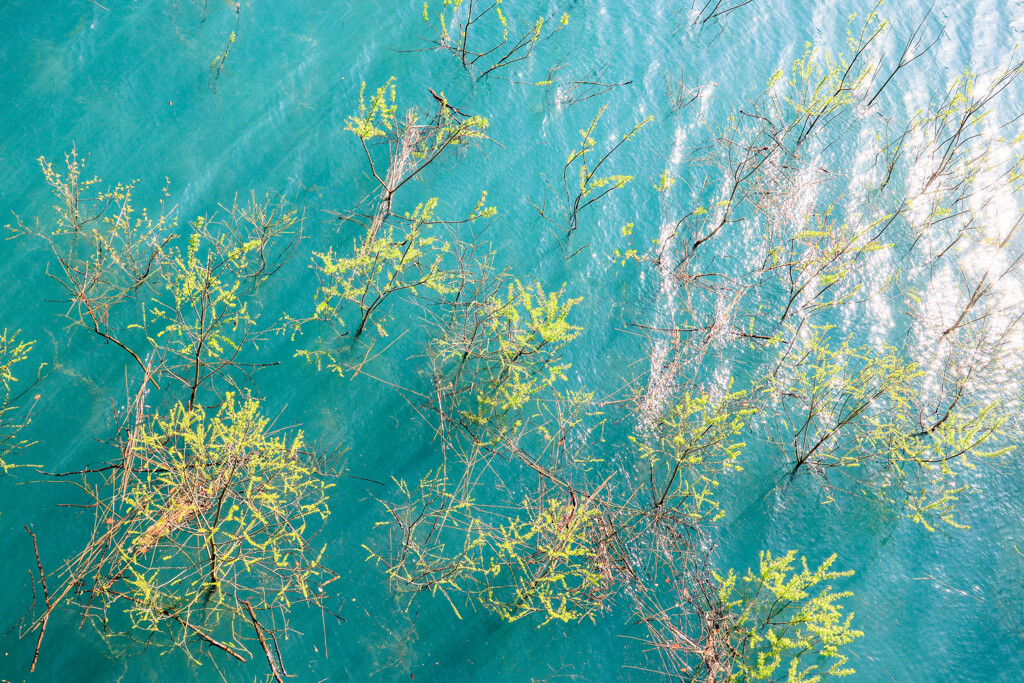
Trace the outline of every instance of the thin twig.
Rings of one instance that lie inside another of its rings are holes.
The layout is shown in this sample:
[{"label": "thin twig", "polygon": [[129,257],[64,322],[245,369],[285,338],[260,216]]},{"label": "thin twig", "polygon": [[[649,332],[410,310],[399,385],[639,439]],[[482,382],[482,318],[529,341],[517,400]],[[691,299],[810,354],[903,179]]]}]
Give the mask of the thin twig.
[{"label": "thin twig", "polygon": [[40,631],[35,648],[34,655],[30,669],[30,673],[34,671],[37,663],[42,641],[44,636],[49,616],[52,610],[45,578],[45,574],[42,567],[37,542],[36,536],[26,524],[23,528],[28,532],[32,539],[38,569],[40,576],[46,606],[46,610],[42,619]]},{"label": "thin twig", "polygon": [[245,607],[249,615],[261,646],[265,654],[273,676],[277,683],[283,683],[283,680],[278,670],[277,665],[263,635],[263,628],[259,622],[251,605],[248,600],[243,600],[241,604]]}]

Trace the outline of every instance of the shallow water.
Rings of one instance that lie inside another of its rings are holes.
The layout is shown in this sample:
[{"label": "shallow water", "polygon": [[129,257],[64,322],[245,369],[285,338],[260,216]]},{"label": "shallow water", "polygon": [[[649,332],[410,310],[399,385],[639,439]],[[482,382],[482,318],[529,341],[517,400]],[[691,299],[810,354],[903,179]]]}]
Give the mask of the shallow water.
[{"label": "shallow water", "polygon": [[[427,48],[420,3],[242,2],[239,18],[226,4],[162,0],[94,3],[6,1],[0,9],[0,209],[8,220],[51,222],[53,200],[35,160],[59,160],[73,147],[87,159],[87,172],[110,182],[138,179],[137,203],[155,208],[164,185],[181,218],[210,214],[248,191],[281,193],[304,212],[306,238],[292,262],[262,295],[267,311],[313,297],[309,252],[352,243],[327,211],[345,211],[372,189],[361,150],[343,123],[355,110],[361,81],[372,88],[394,75],[403,104],[430,105],[429,86],[466,111],[489,117],[494,144],[440,166],[410,190],[410,199],[438,196],[452,216],[468,212],[484,190],[501,215],[484,235],[499,265],[582,299],[572,321],[586,331],[569,347],[570,379],[605,395],[650,363],[630,324],[664,325],[680,292],[655,270],[617,264],[609,254],[625,247],[621,227],[632,220],[637,243],[656,241],[663,226],[658,196],[651,187],[665,170],[678,176],[678,197],[700,199],[699,177],[689,162],[732,113],[760,94],[775,70],[787,70],[809,42],[842,46],[850,14],[870,12],[873,2],[757,0],[697,29],[685,0],[666,3],[640,0],[504,3],[525,15],[570,16],[570,25],[508,79],[474,79],[446,52]],[[367,376],[339,379],[293,358],[290,338],[275,335],[261,351],[282,364],[260,373],[258,383],[279,426],[301,423],[309,436],[346,447],[348,474],[334,488],[325,560],[342,578],[330,585],[341,621],[314,611],[295,611],[284,657],[297,680],[580,681],[661,680],[624,607],[578,625],[504,623],[482,609],[462,608],[460,620],[442,597],[396,595],[362,548],[380,544],[381,509],[375,499],[393,494],[391,478],[414,481],[436,465],[437,449],[429,429],[402,398]],[[724,476],[720,494],[726,515],[713,529],[718,567],[754,567],[760,550],[796,550],[815,562],[837,552],[839,565],[857,572],[840,586],[864,636],[850,648],[855,681],[1015,681],[1024,667],[1023,472],[1016,455],[969,475],[981,492],[964,502],[960,519],[971,528],[928,531],[886,507],[854,498],[829,506],[809,483],[779,486],[784,474],[761,449],[744,456],[744,471]],[[67,330],[58,288],[45,272],[49,251],[19,238],[2,242],[3,326],[38,341],[33,360],[52,369],[32,390],[31,446],[16,458],[51,472],[84,468],[109,458],[110,401],[123,401],[130,372],[118,350]],[[846,118],[839,142],[815,157],[850,183],[834,193],[842,211],[856,212],[856,180],[872,163],[870,148],[881,114],[902,122],[968,67],[981,72],[1005,62],[1024,31],[1024,4],[1020,0],[938,1],[924,27],[940,41],[887,89],[877,110]],[[74,496],[70,488],[21,468],[0,479],[0,528],[3,534],[0,671],[6,680],[25,679],[35,640],[10,631],[31,602],[29,575],[35,564],[25,523],[37,532],[44,567],[58,567],[92,525],[85,513],[56,505]],[[197,665],[153,649],[121,659],[71,614],[51,619],[35,679],[60,681],[263,680],[266,663]],[[579,132],[606,105],[597,136],[602,145],[650,114],[652,122],[613,158],[613,171],[636,179],[584,217],[569,250],[589,245],[570,261],[533,205],[560,191],[563,163]],[[907,313],[896,298],[878,297],[823,319],[866,343],[903,343]],[[401,339],[372,366],[374,375],[408,386],[421,385],[422,333]],[[560,100],[558,85],[535,86],[556,63],[580,78],[599,67],[607,81],[628,84],[574,105]],[[927,2],[892,0],[879,10],[894,26],[883,47],[891,56],[929,8]],[[726,271],[755,258],[743,234],[724,239],[714,265]],[[674,112],[665,79],[680,73],[702,89],[696,101]],[[996,120],[1019,116],[1024,89],[1016,82],[992,104]],[[740,375],[758,362],[754,357],[708,362],[693,373]],[[865,267],[876,282],[915,265],[880,255]],[[787,208],[796,214],[820,189],[809,182]],[[222,73],[215,78],[208,67],[237,31]],[[1002,392],[1015,392],[1020,373],[1008,367]],[[1006,193],[997,212],[1018,211],[1018,197]],[[927,367],[929,350],[921,346],[915,359]]]}]

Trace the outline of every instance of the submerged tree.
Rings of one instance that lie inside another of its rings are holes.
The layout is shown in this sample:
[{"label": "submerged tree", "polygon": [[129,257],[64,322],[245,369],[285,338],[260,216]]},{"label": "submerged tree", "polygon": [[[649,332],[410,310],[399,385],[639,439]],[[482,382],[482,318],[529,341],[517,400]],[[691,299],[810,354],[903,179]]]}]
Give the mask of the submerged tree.
[{"label": "submerged tree", "polygon": [[[637,123],[628,131],[617,138],[601,153],[594,133],[607,108],[603,106],[585,129],[580,129],[580,144],[570,150],[562,170],[562,189],[556,193],[563,195],[556,201],[557,206],[550,210],[546,191],[540,205],[531,202],[542,217],[552,224],[556,237],[565,254],[568,241],[580,226],[581,215],[589,208],[605,199],[609,194],[625,187],[633,180],[633,176],[622,174],[602,175],[607,172],[604,167],[626,143],[632,140],[654,117],[648,116]],[[565,257],[574,256],[588,245],[584,245]],[[632,222],[623,228],[624,232],[632,228]]]},{"label": "submerged tree", "polygon": [[847,666],[848,657],[839,650],[864,634],[849,627],[854,615],[845,613],[837,600],[853,595],[848,592],[834,592],[826,582],[851,575],[851,571],[841,572],[830,570],[837,556],[832,555],[813,571],[802,558],[802,568],[796,572],[793,567],[795,551],[774,559],[769,552],[761,552],[759,571],[748,571],[738,588],[736,575],[731,572],[720,580],[719,597],[733,615],[728,624],[728,634],[736,672],[729,678],[736,681],[779,680],[784,670],[787,683],[820,681],[822,677],[845,677],[855,672]]},{"label": "submerged tree", "polygon": [[157,286],[156,281],[166,258],[164,251],[171,239],[174,209],[165,209],[161,201],[158,217],[152,218],[146,208],[136,212],[133,199],[134,183],[120,184],[109,190],[97,190],[92,187],[100,183],[99,178],[83,179],[83,165],[74,149],[65,156],[66,174],[62,175],[42,158],[38,159],[45,177],[56,197],[56,226],[52,229],[21,226],[24,232],[35,235],[47,242],[57,262],[57,272],[46,272],[64,288],[68,310],[65,315],[72,326],[81,326],[103,339],[120,347],[130,354],[141,369],[146,367],[140,356],[121,339],[124,325],[119,316],[122,308],[131,308],[135,293],[145,288],[143,296]]},{"label": "submerged tree", "polygon": [[909,403],[918,370],[891,348],[879,352],[866,348],[853,348],[847,341],[834,350],[828,338],[828,329],[812,329],[807,335],[799,337],[780,354],[777,370],[770,376],[767,390],[774,401],[770,413],[775,424],[769,438],[785,454],[792,478],[805,468],[814,472],[828,485],[830,471],[863,465],[866,458],[885,464],[893,460],[910,411]]},{"label": "submerged tree", "polygon": [[648,586],[634,594],[638,621],[647,629],[650,643],[661,661],[660,673],[669,679],[688,683],[776,681],[791,683],[814,683],[853,674],[846,648],[864,633],[852,628],[853,616],[838,601],[852,594],[833,591],[830,582],[853,574],[830,569],[837,558],[833,554],[814,570],[809,567],[806,558],[801,558],[801,568],[794,568],[795,551],[776,558],[766,551],[761,551],[759,567],[739,577],[730,569],[723,577],[712,570],[704,552],[692,542],[664,547],[658,568],[668,588],[659,595]]},{"label": "submerged tree", "polygon": [[187,246],[177,248],[173,210],[161,211],[158,220],[133,207],[133,184],[95,192],[96,180],[81,180],[81,162],[71,153],[63,176],[43,161],[44,173],[58,199],[56,229],[20,227],[48,243],[60,269],[51,274],[66,293],[66,319],[128,352],[141,372],[141,386],[116,418],[118,459],[107,465],[55,476],[82,476],[79,488],[96,517],[91,538],[49,581],[59,576],[60,586],[49,592],[41,561],[38,566],[44,601],[32,626],[38,630],[36,660],[51,613],[73,606],[109,640],[182,649],[195,660],[209,646],[243,661],[249,657],[246,642],[259,643],[278,682],[285,674],[277,639],[288,632],[287,612],[295,602],[323,603],[322,585],[332,577],[320,564],[324,546],[313,547],[314,523],[327,517],[327,483],[299,433],[289,440],[277,436],[259,410],[258,399],[238,393],[260,366],[257,350],[268,329],[260,325],[256,311],[259,288],[284,265],[299,241],[299,213],[271,195],[222,208],[223,215],[200,216],[188,225]]},{"label": "submerged tree", "polygon": [[[386,504],[393,526],[387,550],[369,552],[403,590],[441,592],[455,607],[455,600],[470,600],[512,621],[540,612],[546,620],[573,621],[600,610],[606,583],[597,566],[601,500],[567,484],[558,473],[576,458],[564,446],[593,395],[561,394],[554,388],[569,366],[559,360],[561,351],[580,331],[566,320],[577,301],[515,280],[502,292],[504,282],[483,264],[477,280],[460,284],[460,298],[444,304],[436,320],[440,333],[428,350],[434,394],[423,406],[437,414],[443,462],[411,487],[402,481],[398,498]],[[506,457],[513,463],[512,477],[528,472],[540,475],[543,484],[522,496],[498,484],[500,502],[479,502],[485,484],[479,478],[493,472]]]},{"label": "submerged tree", "polygon": [[46,595],[45,609],[32,625],[40,630],[39,644],[52,611],[74,607],[109,640],[184,650],[192,660],[208,654],[211,647],[244,662],[252,656],[248,648],[258,642],[278,682],[286,674],[277,641],[289,631],[287,616],[294,604],[309,603],[323,608],[323,588],[334,576],[321,565],[325,545],[316,543],[317,527],[328,517],[327,484],[315,468],[300,431],[288,439],[277,436],[255,400],[228,393],[216,413],[178,403],[161,415],[145,412],[145,384],[123,416],[118,438],[119,460],[85,474],[79,488],[87,497],[95,519],[91,538],[57,574],[61,584]]},{"label": "submerged tree", "polygon": [[252,193],[244,205],[236,200],[219,215],[198,217],[190,223],[185,250],[176,247],[175,210],[160,205],[160,217],[154,220],[146,209],[136,210],[133,198],[134,184],[116,185],[113,190],[95,191],[99,179],[81,180],[83,164],[73,152],[66,156],[67,172],[63,176],[42,159],[43,172],[57,199],[55,229],[21,226],[22,231],[46,241],[57,263],[56,272],[46,271],[61,286],[68,309],[64,314],[73,328],[82,328],[127,352],[156,388],[165,376],[188,389],[188,406],[195,404],[200,386],[215,384],[214,394],[241,387],[261,365],[249,357],[272,326],[261,326],[251,307],[259,287],[291,257],[301,236],[301,217],[281,199]]},{"label": "submerged tree", "polygon": [[[384,303],[398,295],[430,292],[436,296],[456,293],[452,283],[457,265],[451,260],[452,247],[441,233],[445,227],[492,217],[496,210],[485,205],[486,191],[468,217],[457,221],[442,221],[435,216],[438,198],[430,198],[404,213],[394,207],[397,193],[449,150],[486,140],[487,119],[465,115],[437,95],[437,110],[425,118],[413,107],[399,118],[394,78],[372,94],[368,106],[361,89],[358,114],[350,117],[345,128],[358,138],[376,186],[366,200],[373,204],[370,214],[357,209],[337,216],[345,222],[358,225],[365,232],[355,239],[351,251],[332,248],[313,254],[313,267],[319,282],[312,316],[289,319],[294,331],[316,322],[324,323],[339,337],[350,315],[356,322],[353,336],[360,337],[368,327],[386,337]],[[332,350],[319,348],[299,352],[319,365],[325,358],[332,369],[340,370]],[[385,150],[383,162],[377,149]]]},{"label": "submerged tree", "polygon": [[[258,317],[251,309],[251,295],[291,252],[295,242],[289,244],[284,254],[274,254],[274,262],[268,262],[268,250],[278,248],[272,242],[283,237],[297,220],[294,210],[280,214],[254,202],[252,220],[242,232],[214,233],[206,219],[200,217],[190,225],[191,233],[185,253],[174,252],[165,269],[167,296],[152,298],[145,320],[148,342],[161,360],[157,372],[184,386],[189,391],[187,407],[196,405],[199,388],[210,383],[224,385],[236,391],[250,378],[253,371],[270,363],[254,363],[243,354],[254,351],[265,338],[270,328],[261,328]],[[207,406],[216,399],[205,400]],[[272,225],[273,234],[266,229]]]},{"label": "submerged tree", "polygon": [[423,20],[435,35],[428,41],[457,58],[463,67],[479,77],[497,74],[531,58],[538,44],[551,38],[569,23],[569,15],[565,12],[556,20],[518,16],[516,13],[506,14],[509,9],[498,0],[442,0],[442,2],[423,2]]}]

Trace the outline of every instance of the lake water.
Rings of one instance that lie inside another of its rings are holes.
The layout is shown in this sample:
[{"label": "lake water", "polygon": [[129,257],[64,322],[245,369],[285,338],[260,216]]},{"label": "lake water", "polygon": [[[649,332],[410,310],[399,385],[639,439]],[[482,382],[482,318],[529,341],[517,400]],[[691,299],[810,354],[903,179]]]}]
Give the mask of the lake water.
[{"label": "lake water", "polygon": [[[844,0],[755,0],[701,24],[702,1],[508,0],[503,4],[514,28],[522,17],[569,17],[569,24],[522,62],[486,78],[473,77],[453,56],[429,43],[421,2],[242,1],[239,13],[221,0],[3,1],[0,12],[0,222],[53,223],[53,200],[36,159],[59,162],[74,146],[92,174],[110,183],[137,180],[136,204],[156,208],[165,185],[183,223],[251,192],[279,192],[303,212],[305,237],[291,263],[262,291],[261,306],[272,317],[312,300],[317,281],[309,266],[311,252],[347,248],[355,234],[327,212],[349,210],[373,188],[359,143],[343,126],[356,109],[361,81],[371,89],[395,77],[401,106],[431,107],[430,87],[463,111],[488,117],[493,144],[455,155],[416,181],[407,201],[437,196],[448,215],[466,215],[485,189],[500,215],[480,238],[514,275],[581,298],[571,320],[585,332],[567,348],[568,380],[607,396],[651,365],[636,325],[665,326],[681,293],[654,268],[616,262],[611,253],[628,248],[621,226],[633,222],[633,243],[645,251],[665,228],[656,183],[663,172],[674,174],[681,203],[720,198],[699,184],[708,166],[695,163],[731,115],[750,108],[777,69],[788,73],[809,42],[844,50],[849,15],[866,16],[874,3]],[[377,500],[395,495],[394,479],[414,481],[438,464],[433,432],[402,397],[375,379],[423,388],[424,334],[418,323],[355,378],[320,372],[296,357],[288,335],[272,336],[259,352],[280,364],[257,375],[266,410],[280,427],[300,423],[309,437],[346,448],[346,473],[332,490],[324,562],[340,575],[327,604],[344,620],[297,608],[282,653],[295,680],[560,681],[663,680],[625,603],[580,624],[506,623],[481,608],[463,607],[459,619],[441,596],[396,594],[363,547],[381,548],[383,511]],[[710,528],[718,568],[756,566],[759,550],[796,551],[817,563],[833,553],[854,575],[837,583],[864,636],[849,648],[856,681],[1018,681],[1024,668],[1024,476],[1015,454],[968,475],[980,492],[965,499],[958,515],[967,530],[943,526],[932,532],[891,510],[852,496],[827,505],[809,480],[781,486],[786,470],[762,447],[743,455],[743,471],[722,477],[720,499],[726,514]],[[64,681],[265,680],[262,656],[243,666],[226,659],[200,665],[155,648],[121,657],[72,613],[54,613],[35,674],[28,676],[35,638],[18,639],[16,624],[29,607],[35,560],[25,524],[38,534],[42,563],[53,571],[86,540],[92,523],[87,511],[57,505],[81,500],[74,488],[21,467],[0,479],[2,678]],[[11,459],[53,472],[87,468],[110,458],[111,402],[121,402],[138,369],[117,349],[68,326],[51,255],[44,245],[21,238],[2,241],[3,327],[37,341],[30,363],[48,363],[48,373],[21,401],[33,409],[25,435],[36,443]],[[936,1],[922,29],[936,45],[896,77],[871,110],[859,100],[813,157],[840,178],[832,192],[841,213],[855,214],[857,179],[872,162],[871,144],[885,119],[903,123],[968,68],[983,73],[1009,61],[1024,32],[1022,0]],[[653,121],[609,160],[609,171],[635,177],[584,215],[564,257],[563,237],[534,207],[557,202],[566,157],[601,106],[607,108],[594,137],[604,147],[649,115]],[[866,343],[914,344],[902,298],[893,294],[834,311],[819,319]],[[891,0],[877,10],[892,28],[872,49],[888,69],[930,6],[926,0]],[[727,273],[754,256],[740,231],[721,241],[713,267]],[[693,373],[739,377],[757,361],[748,356],[710,357]],[[992,104],[994,119],[1009,122],[1022,113],[1022,82],[1014,82]],[[916,266],[893,258],[866,261],[870,283]],[[669,91],[681,73],[694,101],[676,110]],[[565,91],[572,80],[623,84],[611,89]],[[997,211],[1016,213],[1020,196],[999,194]],[[1013,394],[1021,377],[1009,366],[1000,390]],[[398,310],[396,329],[420,309],[409,303]],[[219,74],[209,66],[237,34]],[[820,201],[809,182],[804,200]]]}]

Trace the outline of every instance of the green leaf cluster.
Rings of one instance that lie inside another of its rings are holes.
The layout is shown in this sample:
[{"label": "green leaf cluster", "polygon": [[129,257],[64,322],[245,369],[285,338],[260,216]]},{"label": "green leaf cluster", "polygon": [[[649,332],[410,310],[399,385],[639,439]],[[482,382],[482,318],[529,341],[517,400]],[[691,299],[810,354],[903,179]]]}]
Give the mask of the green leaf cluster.
[{"label": "green leaf cluster", "polygon": [[810,569],[805,558],[801,558],[801,568],[794,569],[795,550],[775,559],[766,550],[760,554],[759,571],[749,570],[740,583],[732,570],[724,577],[718,577],[720,599],[734,615],[729,628],[732,647],[737,654],[730,680],[738,683],[758,680],[785,681],[789,683],[817,683],[825,678],[849,676],[855,671],[846,665],[848,657],[839,650],[862,636],[862,632],[850,628],[854,613],[846,613],[838,601],[853,594],[848,592],[834,592],[828,582],[852,575],[852,571],[841,572],[830,570],[837,556],[832,555],[814,570]]}]

